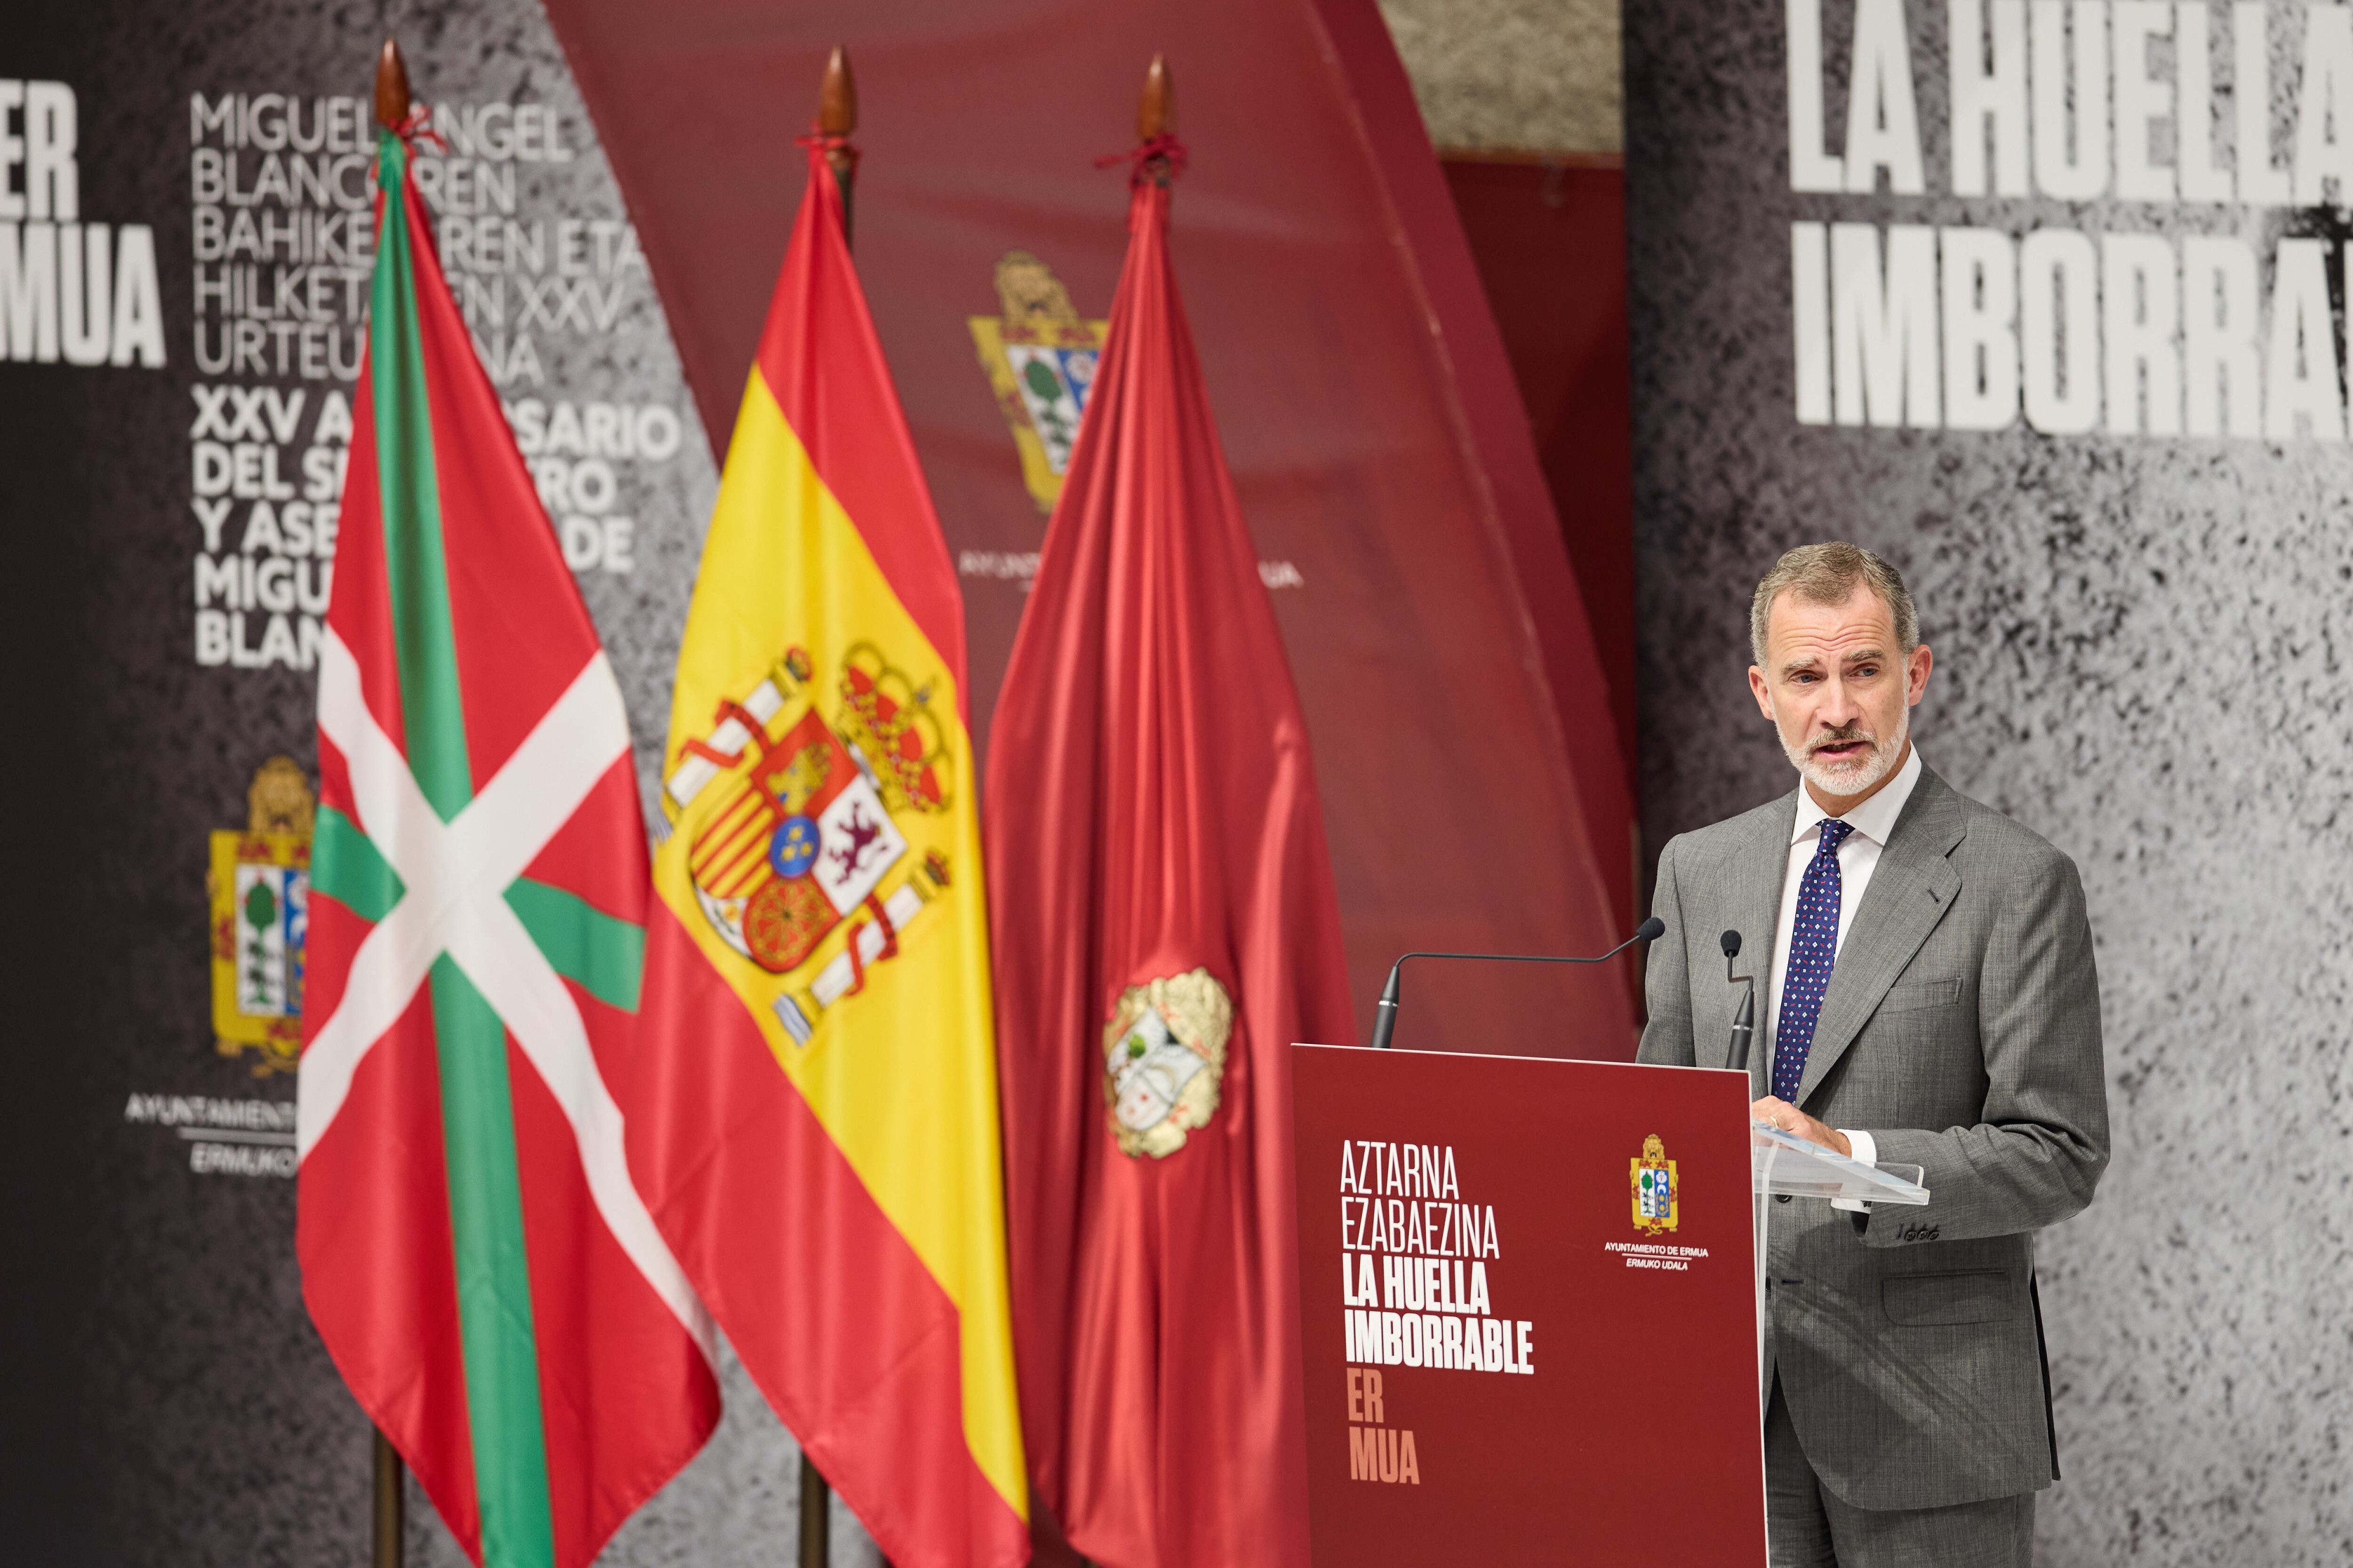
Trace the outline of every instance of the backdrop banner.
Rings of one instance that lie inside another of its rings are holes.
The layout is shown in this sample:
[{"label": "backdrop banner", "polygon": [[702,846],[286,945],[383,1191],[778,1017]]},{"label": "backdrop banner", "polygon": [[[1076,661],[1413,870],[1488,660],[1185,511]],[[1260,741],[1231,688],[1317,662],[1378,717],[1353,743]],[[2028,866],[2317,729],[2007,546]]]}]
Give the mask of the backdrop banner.
[{"label": "backdrop banner", "polygon": [[[1145,63],[1169,49],[1193,167],[1177,247],[1207,382],[1314,748],[1360,1031],[1388,960],[1404,946],[1594,952],[1622,936],[1632,903],[1629,774],[1580,600],[1497,333],[1378,12],[1366,0],[1050,5],[989,11],[904,0],[814,13],[595,5],[492,0],[317,9],[248,0],[99,0],[11,23],[0,88],[0,503],[7,516],[13,920],[4,958],[22,1047],[8,1214],[23,1238],[9,1276],[6,1513],[23,1555],[92,1563],[318,1563],[355,1552],[368,1523],[369,1433],[302,1315],[293,1247],[295,1051],[305,998],[311,847],[320,784],[311,723],[372,261],[368,85],[383,37],[396,33],[434,133],[416,166],[443,263],[627,703],[643,801],[657,801],[662,725],[715,472],[804,175],[798,153],[828,47],[849,46],[864,97],[856,253],[970,612],[975,739],[987,721],[1090,378],[1125,230],[1124,175],[1092,160],[1128,145]],[[794,1449],[734,1362],[722,1357],[726,1415],[706,1454],[624,1528],[606,1561],[732,1560],[786,1538]],[[1622,973],[1428,979],[1399,1043],[1624,1057],[1634,1020]],[[418,1503],[412,1561],[454,1563],[457,1547]]]},{"label": "backdrop banner", "polygon": [[2051,838],[2083,868],[2102,973],[2115,1157],[2092,1211],[2043,1237],[2038,1254],[2064,1479],[2044,1498],[2038,1525],[2045,1563],[2339,1560],[2353,1500],[2320,1464],[2353,1420],[2342,1323],[2310,1308],[2353,1289],[2342,1162],[2353,1106],[2342,1089],[2348,897],[2339,851],[2352,747],[2344,721],[2353,468],[2347,464],[2342,304],[2353,165],[2353,12],[2338,5],[2020,4],[2018,0],[1666,0],[1627,8],[1628,162],[1644,826],[1647,847],[1791,789],[1794,780],[1746,687],[1748,595],[1782,549],[1839,536],[1883,552],[1912,583],[1937,668],[1915,728],[1922,755],[1955,784]]},{"label": "backdrop banner", "polygon": [[[449,279],[619,680],[649,803],[679,634],[715,475],[633,229],[543,15],[527,3],[299,12],[237,0],[190,8],[121,0],[12,26],[0,90],[10,168],[0,216],[0,505],[26,554],[10,567],[12,879],[45,912],[9,925],[9,987],[24,1002],[27,1110],[7,1206],[28,1247],[12,1276],[9,1353],[31,1363],[5,1409],[11,1552],[87,1563],[311,1563],[357,1560],[368,1537],[370,1429],[305,1318],[295,1257],[296,1051],[306,995],[310,856],[318,795],[315,693],[375,248],[370,89],[377,48],[396,31],[443,149],[427,142],[416,170]],[[626,1527],[610,1562],[662,1547],[709,1560],[730,1528],[789,1529],[793,1447],[732,1363],[722,1436],[697,1466]],[[464,1558],[412,1486],[411,1563],[455,1565]]]}]

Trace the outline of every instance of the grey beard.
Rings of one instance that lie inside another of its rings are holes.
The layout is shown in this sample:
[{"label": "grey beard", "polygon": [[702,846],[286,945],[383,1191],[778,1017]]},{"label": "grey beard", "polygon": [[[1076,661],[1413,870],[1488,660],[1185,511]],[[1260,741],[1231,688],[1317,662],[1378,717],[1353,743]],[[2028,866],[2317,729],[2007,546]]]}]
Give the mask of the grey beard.
[{"label": "grey beard", "polygon": [[[1857,795],[1874,787],[1893,771],[1908,738],[1909,705],[1901,710],[1894,735],[1877,742],[1864,761],[1841,767],[1815,759],[1804,746],[1793,746],[1784,739],[1782,743],[1786,757],[1806,780],[1824,794],[1844,796]],[[1777,737],[1780,734],[1777,717]]]}]

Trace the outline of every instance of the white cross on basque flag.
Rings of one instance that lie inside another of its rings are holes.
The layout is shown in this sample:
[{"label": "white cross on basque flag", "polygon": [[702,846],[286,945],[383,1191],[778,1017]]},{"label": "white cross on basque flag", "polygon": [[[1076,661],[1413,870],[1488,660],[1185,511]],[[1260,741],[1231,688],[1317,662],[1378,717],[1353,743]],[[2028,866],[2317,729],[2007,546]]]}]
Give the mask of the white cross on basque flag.
[{"label": "white cross on basque flag", "polygon": [[332,628],[321,648],[320,730],[346,757],[359,820],[369,825],[368,839],[406,889],[389,914],[367,934],[352,963],[340,1002],[312,1036],[303,1056],[298,1102],[298,1152],[305,1158],[341,1110],[362,1058],[413,1003],[436,958],[447,952],[490,1003],[565,1110],[598,1211],[615,1237],[671,1310],[707,1346],[710,1321],[654,1226],[627,1172],[620,1112],[596,1068],[578,1005],[504,895],[629,744],[626,714],[607,658],[600,649],[491,782],[451,822],[444,823],[425,797],[403,756],[366,709],[355,660]]}]

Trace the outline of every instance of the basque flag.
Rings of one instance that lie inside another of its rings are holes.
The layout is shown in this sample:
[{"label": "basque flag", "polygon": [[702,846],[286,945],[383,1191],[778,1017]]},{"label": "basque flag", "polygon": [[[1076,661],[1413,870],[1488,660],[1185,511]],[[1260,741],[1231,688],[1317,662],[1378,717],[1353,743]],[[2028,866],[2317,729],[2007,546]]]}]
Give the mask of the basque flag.
[{"label": "basque flag", "polygon": [[439,268],[403,137],[379,133],[378,249],[318,688],[321,793],[312,873],[311,985],[299,1088],[299,1247],[306,1300],[325,1345],[357,1399],[402,1453],[469,1556],[504,1568],[577,1568],[701,1447],[719,1411],[711,1326],[630,1180],[613,1083],[632,1047],[649,871],[626,716],[615,678]]}]

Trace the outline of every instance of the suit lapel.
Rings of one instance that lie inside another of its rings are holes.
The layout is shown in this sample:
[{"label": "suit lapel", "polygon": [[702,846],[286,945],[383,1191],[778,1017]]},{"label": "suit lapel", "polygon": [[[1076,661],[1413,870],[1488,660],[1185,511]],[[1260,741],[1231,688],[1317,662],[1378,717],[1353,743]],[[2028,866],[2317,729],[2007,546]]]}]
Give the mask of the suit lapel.
[{"label": "suit lapel", "polygon": [[1958,796],[1934,773],[1925,769],[1880,858],[1831,975],[1795,1100],[1801,1106],[1840,1059],[1926,938],[1951,908],[1962,880],[1947,857],[1965,834],[1965,815]]},{"label": "suit lapel", "polygon": [[[1732,913],[1744,940],[1741,956],[1731,966],[1736,973],[1754,975],[1757,1016],[1748,1065],[1753,1100],[1765,1096],[1769,1079],[1771,1040],[1767,1026],[1768,990],[1776,961],[1775,948],[1788,854],[1798,807],[1798,794],[1793,791],[1771,817],[1755,843],[1744,848],[1737,862],[1741,879],[1732,901]],[[1719,1049],[1715,1066],[1729,1067],[1728,1030],[1725,1046]],[[1736,988],[1731,1006],[1736,1012],[1738,999]]]}]

